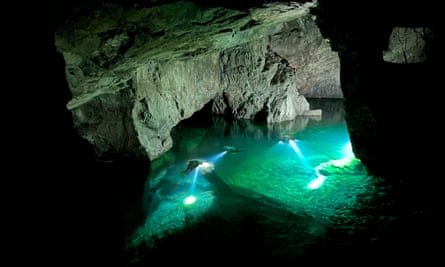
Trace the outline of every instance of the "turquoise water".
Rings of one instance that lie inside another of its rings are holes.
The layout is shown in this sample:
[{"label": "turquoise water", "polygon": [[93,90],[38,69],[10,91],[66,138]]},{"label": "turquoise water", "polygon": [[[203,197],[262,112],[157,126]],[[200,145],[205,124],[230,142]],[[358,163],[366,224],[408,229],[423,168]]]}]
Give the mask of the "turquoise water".
[{"label": "turquoise water", "polygon": [[[136,230],[130,242],[130,246],[138,246],[155,247],[160,240],[215,218],[220,218],[234,226],[248,214],[254,214],[264,219],[258,222],[269,240],[276,239],[271,229],[289,221],[299,220],[299,224],[292,226],[295,231],[288,234],[290,239],[299,240],[302,248],[325,236],[327,229],[347,229],[356,228],[367,223],[369,218],[359,212],[364,207],[369,208],[375,202],[377,192],[376,179],[367,175],[366,169],[354,155],[351,146],[346,124],[343,118],[341,103],[335,103],[323,110],[323,117],[309,118],[298,118],[292,121],[271,125],[258,124],[248,121],[236,121],[230,124],[221,118],[215,118],[209,127],[178,127],[175,132],[175,148],[158,160],[153,162],[153,169],[145,184],[144,206],[147,210],[146,222]],[[190,160],[197,160],[210,164],[193,169],[186,175],[181,175]],[[224,152],[224,146],[234,147],[237,151]]]}]

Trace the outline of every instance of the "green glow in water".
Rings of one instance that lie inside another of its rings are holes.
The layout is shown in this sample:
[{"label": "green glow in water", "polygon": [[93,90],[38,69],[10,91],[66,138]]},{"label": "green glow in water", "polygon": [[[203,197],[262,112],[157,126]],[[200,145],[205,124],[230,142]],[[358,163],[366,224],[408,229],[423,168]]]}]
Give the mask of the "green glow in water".
[{"label": "green glow in water", "polygon": [[[305,117],[285,124],[263,127],[251,124],[242,125],[234,123],[229,130],[223,127],[215,126],[207,131],[207,135],[202,135],[198,146],[193,150],[177,151],[176,162],[165,164],[166,171],[155,177],[149,179],[147,194],[160,203],[150,212],[144,232],[147,236],[173,229],[184,227],[186,222],[190,222],[189,218],[199,217],[213,207],[212,203],[219,198],[218,189],[208,178],[209,174],[229,187],[235,195],[296,215],[310,216],[318,221],[331,226],[354,223],[353,211],[357,204],[358,197],[374,194],[373,177],[368,176],[366,169],[353,153],[348,132],[344,120],[330,121],[311,121]],[[189,159],[198,158],[206,161],[190,175],[182,178],[180,174]],[[243,205],[241,200],[223,204],[228,213],[238,208],[233,205]],[[224,146],[232,146],[238,149],[237,153],[223,153]],[[282,140],[283,133],[290,138]],[[226,212],[217,205],[220,213]]]},{"label": "green glow in water", "polygon": [[191,196],[186,197],[184,201],[184,204],[189,205],[195,203],[196,199],[196,197],[192,195],[189,195]]}]

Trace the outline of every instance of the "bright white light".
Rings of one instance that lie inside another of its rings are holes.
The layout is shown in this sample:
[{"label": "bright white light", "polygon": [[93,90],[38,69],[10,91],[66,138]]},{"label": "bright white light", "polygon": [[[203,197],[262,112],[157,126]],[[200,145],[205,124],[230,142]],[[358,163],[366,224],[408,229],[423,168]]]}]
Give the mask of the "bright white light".
[{"label": "bright white light", "polygon": [[185,204],[188,205],[192,204],[196,201],[196,197],[192,195],[191,195],[187,197],[186,197],[184,201]]},{"label": "bright white light", "polygon": [[215,155],[213,155],[206,159],[208,159],[208,161],[213,162],[215,162],[221,158],[228,153],[226,152],[228,151],[223,151]]},{"label": "bright white light", "polygon": [[347,142],[344,146],[343,149],[344,157],[347,158],[355,158],[355,155],[354,155],[351,142]]},{"label": "bright white light", "polygon": [[214,169],[214,164],[213,164],[209,162],[202,162],[198,167],[201,172],[205,174],[213,171]]},{"label": "bright white light", "polygon": [[207,168],[213,166],[208,162],[203,162],[198,166],[202,168]]},{"label": "bright white light", "polygon": [[313,180],[309,183],[307,187],[310,189],[316,189],[320,187],[324,182],[326,179],[326,177],[320,174],[317,174],[317,178]]},{"label": "bright white light", "polygon": [[[295,141],[293,140],[289,140],[289,142],[291,146],[301,159],[302,157],[303,159],[303,156]],[[297,139],[296,141],[298,141]]]},{"label": "bright white light", "polygon": [[348,157],[350,158],[346,158],[335,160],[330,160],[329,162],[334,166],[340,168],[345,166],[349,164],[353,159],[353,158]]}]

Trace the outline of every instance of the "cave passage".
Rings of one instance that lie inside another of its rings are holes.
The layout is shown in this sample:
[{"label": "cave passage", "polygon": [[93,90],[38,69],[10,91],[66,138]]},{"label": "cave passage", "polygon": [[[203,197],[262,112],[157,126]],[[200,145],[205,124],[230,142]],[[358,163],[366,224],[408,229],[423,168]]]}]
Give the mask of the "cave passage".
[{"label": "cave passage", "polygon": [[[145,223],[136,230],[130,242],[134,247],[144,244],[148,247],[177,234],[218,218],[230,225],[237,225],[251,216],[258,217],[254,224],[261,228],[261,236],[276,231],[269,229],[291,223],[291,231],[287,233],[288,242],[300,240],[300,250],[323,238],[329,229],[347,229],[366,224],[368,213],[359,211],[371,208],[376,196],[376,178],[369,176],[365,168],[353,154],[346,124],[343,117],[343,106],[340,100],[325,101],[317,104],[324,110],[322,117],[298,118],[292,121],[270,125],[254,123],[250,121],[235,121],[229,122],[221,118],[215,118],[210,127],[182,126],[175,130],[175,146],[173,150],[153,163],[153,169],[146,181],[144,197],[144,205],[148,214]],[[215,232],[230,232],[227,227],[219,225],[203,238],[215,240]],[[276,238],[276,232],[275,236],[263,237],[262,243]],[[281,241],[282,246],[293,247],[286,243]],[[258,239],[258,235],[249,238]]]}]

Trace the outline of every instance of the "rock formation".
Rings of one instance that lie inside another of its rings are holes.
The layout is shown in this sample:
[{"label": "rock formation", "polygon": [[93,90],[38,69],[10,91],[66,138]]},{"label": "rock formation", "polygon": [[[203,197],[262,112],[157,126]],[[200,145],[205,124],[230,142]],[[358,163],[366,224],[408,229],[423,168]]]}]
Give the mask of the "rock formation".
[{"label": "rock formation", "polygon": [[394,63],[419,63],[427,61],[429,56],[431,56],[431,46],[434,39],[434,35],[431,28],[423,27],[414,28],[400,27],[394,27],[389,38],[388,48],[383,55],[384,61]]},{"label": "rock formation", "polygon": [[[429,16],[429,5],[414,6],[397,1],[378,11],[370,4],[362,6],[353,5],[355,12],[348,12],[349,4],[341,1],[333,3],[322,1],[300,3],[286,2],[262,3],[269,1],[203,3],[199,1],[136,1],[132,4],[112,1],[116,4],[95,3],[79,9],[58,25],[55,37],[56,47],[65,59],[67,80],[73,97],[67,106],[72,113],[76,128],[81,135],[93,145],[98,156],[104,158],[119,155],[154,159],[172,147],[171,129],[206,105],[212,105],[213,113],[229,115],[234,119],[254,119],[271,123],[293,119],[297,116],[312,114],[306,97],[344,98],[346,117],[355,154],[368,166],[388,161],[388,147],[395,153],[405,146],[398,141],[396,132],[410,124],[408,118],[419,113],[410,108],[408,103],[415,102],[420,105],[415,93],[425,87],[434,87],[435,69],[439,61],[434,54],[440,52],[437,16]],[[389,118],[406,118],[393,124]],[[417,110],[430,108],[438,105],[429,106]],[[393,65],[407,65],[399,68]],[[406,110],[410,115],[402,114]]]},{"label": "rock formation", "polygon": [[74,98],[67,105],[72,112],[76,128],[81,135],[94,145],[97,155],[104,158],[122,155],[131,157],[147,155],[152,160],[172,148],[171,129],[210,102],[213,113],[229,115],[234,119],[253,119],[271,123],[291,120],[298,116],[313,115],[306,97],[319,97],[342,98],[339,80],[339,59],[337,54],[331,50],[327,41],[323,38],[310,13],[315,2],[299,3],[295,2],[273,3],[238,10],[221,7],[203,8],[193,2],[179,2],[148,6],[128,6],[113,4],[105,4],[64,21],[56,32],[56,47],[63,54],[66,65],[66,76]]}]

